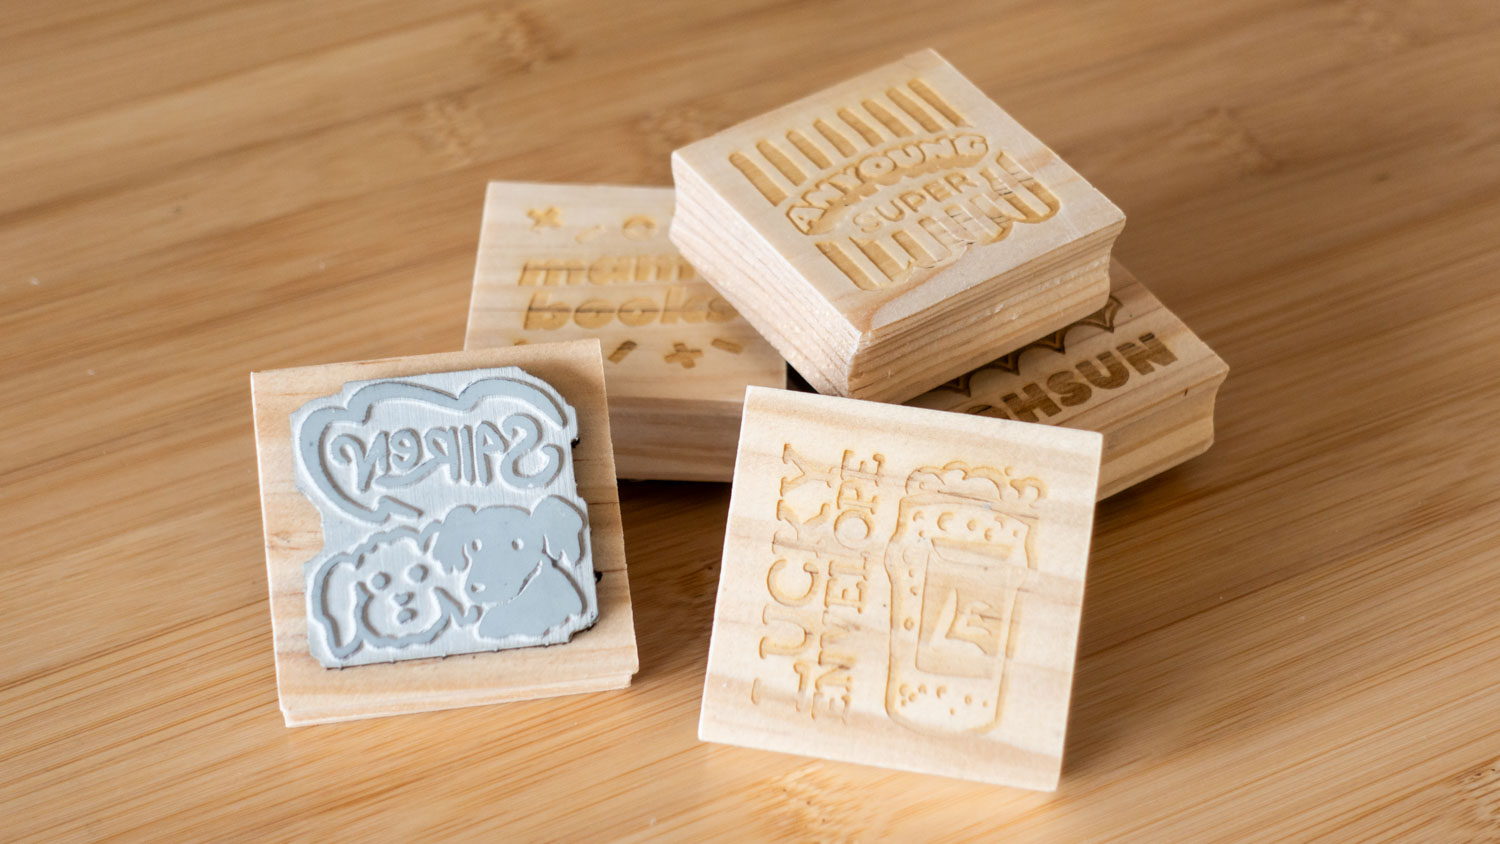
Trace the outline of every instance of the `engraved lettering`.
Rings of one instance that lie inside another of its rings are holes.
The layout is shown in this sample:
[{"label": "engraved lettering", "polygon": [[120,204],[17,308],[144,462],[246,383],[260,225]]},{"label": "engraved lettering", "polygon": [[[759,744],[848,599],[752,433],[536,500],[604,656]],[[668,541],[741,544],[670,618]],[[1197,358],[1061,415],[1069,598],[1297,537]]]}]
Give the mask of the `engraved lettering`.
[{"label": "engraved lettering", "polygon": [[[878,493],[885,458],[880,453],[861,458],[846,449],[835,464],[817,460],[784,443],[782,455],[783,470],[775,512],[778,528],[773,531],[769,549],[774,558],[767,570],[767,602],[762,609],[762,622],[767,628],[757,646],[760,658],[797,656],[789,666],[795,682],[795,710],[815,720],[820,717],[846,718],[852,697],[856,656],[847,643],[870,599],[868,554],[860,549],[875,541],[876,512],[883,497]],[[754,689],[789,682],[786,674],[755,678]],[[788,625],[794,625],[802,635],[793,643]],[[752,702],[758,705],[766,698],[752,695]]]},{"label": "engraved lettering", "polygon": [[1002,399],[1006,406],[1016,419],[1033,423],[1041,421],[1036,412],[1040,410],[1048,416],[1054,416],[1061,412],[1061,409],[1044,390],[1034,384],[1022,385],[1026,396],[1024,400],[1015,393],[1007,393]]},{"label": "engraved lettering", "polygon": [[770,567],[767,578],[767,588],[774,600],[786,606],[802,606],[811,600],[822,578],[822,573],[815,563],[806,561],[801,568],[808,576],[808,583],[801,595],[796,595],[780,586],[784,581],[784,575],[780,574],[788,568],[788,561],[784,558],[778,558]]},{"label": "engraved lettering", "polygon": [[600,296],[591,297],[576,304],[552,300],[552,291],[540,290],[532,294],[522,321],[523,330],[544,331],[563,329],[570,321],[580,327],[593,330],[606,327],[617,320],[624,326],[640,327],[656,323],[671,325],[681,322],[691,324],[731,322],[739,318],[738,312],[725,300],[704,285],[674,285],[667,288],[659,306],[656,299],[645,296],[633,296],[620,302]]},{"label": "engraved lettering", "polygon": [[770,204],[780,209],[796,232],[817,238],[816,247],[856,287],[872,291],[900,284],[959,259],[970,247],[993,243],[1008,237],[1017,223],[1038,224],[1056,215],[1061,205],[1050,189],[984,135],[976,131],[938,90],[922,79],[912,79],[812,119],[811,123],[786,129],[787,144],[767,138],[729,154],[729,161]]},{"label": "engraved lettering", "polygon": [[570,307],[562,303],[548,303],[548,293],[538,292],[532,296],[523,320],[523,328],[529,331],[558,329],[567,323],[571,311]]},{"label": "engraved lettering", "polygon": [[1081,405],[1087,402],[1093,393],[1090,387],[1078,381],[1072,371],[1064,371],[1051,374],[1046,380],[1047,388],[1058,394],[1060,403],[1067,408]]},{"label": "engraved lettering", "polygon": [[1106,351],[1097,355],[1098,359],[1107,369],[1108,375],[1101,374],[1092,361],[1084,360],[1077,363],[1076,368],[1093,386],[1103,389],[1114,389],[1124,385],[1129,379],[1129,372],[1125,367],[1111,352]]},{"label": "engraved lettering", "polygon": [[1154,334],[1147,333],[1140,336],[1141,347],[1129,342],[1121,343],[1118,347],[1120,352],[1137,372],[1143,375],[1151,373],[1154,368],[1153,364],[1165,366],[1176,362],[1177,358]]}]

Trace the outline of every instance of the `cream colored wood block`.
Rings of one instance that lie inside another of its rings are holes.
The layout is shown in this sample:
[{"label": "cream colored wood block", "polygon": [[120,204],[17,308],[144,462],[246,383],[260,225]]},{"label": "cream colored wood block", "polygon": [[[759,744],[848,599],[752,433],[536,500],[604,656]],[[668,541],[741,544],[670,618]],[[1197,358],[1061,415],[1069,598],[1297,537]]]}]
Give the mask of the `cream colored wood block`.
[{"label": "cream colored wood block", "polygon": [[598,337],[603,348],[617,471],[620,478],[727,481],[731,478],[744,389],[750,385],[783,387],[787,379],[784,360],[680,255],[667,236],[675,202],[671,188],[491,182],[487,194],[465,345],[469,349]]},{"label": "cream colored wood block", "polygon": [[1229,372],[1226,364],[1122,265],[1112,263],[1112,292],[1105,306],[1086,317],[911,400],[907,405],[1098,431],[1105,437],[1099,496],[1104,498],[1201,454],[1212,445],[1214,404],[1218,388]]},{"label": "cream colored wood block", "polygon": [[722,564],[699,730],[704,740],[1038,789],[1054,789],[1060,771],[1091,533],[1102,439],[1098,433],[794,392],[752,388],[747,395]]},{"label": "cream colored wood block", "polygon": [[1125,220],[1121,211],[935,52],[928,49],[718,133],[672,153],[678,203],[671,238],[707,279],[822,393],[901,402],[1099,309],[1108,295],[1108,253]]},{"label": "cream colored wood block", "polygon": [[[265,371],[251,375],[278,692],[285,722],[292,726],[626,687],[638,665],[606,406],[601,355],[597,341],[570,342]],[[571,452],[578,493],[587,504],[587,520],[596,579],[597,621],[563,644],[326,669],[309,652],[308,610],[303,568],[324,546],[319,510],[296,486],[291,415],[312,399],[338,394],[347,382],[506,366],[515,366],[551,385],[576,412],[579,439]]]}]

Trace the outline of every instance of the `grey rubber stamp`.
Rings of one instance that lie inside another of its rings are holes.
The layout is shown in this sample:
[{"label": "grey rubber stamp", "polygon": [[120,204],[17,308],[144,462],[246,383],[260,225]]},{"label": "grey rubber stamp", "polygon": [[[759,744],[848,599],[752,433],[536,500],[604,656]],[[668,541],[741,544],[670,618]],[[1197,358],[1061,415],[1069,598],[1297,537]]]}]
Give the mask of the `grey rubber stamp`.
[{"label": "grey rubber stamp", "polygon": [[324,550],[304,565],[310,650],[323,666],[332,668],[565,642],[594,623],[598,613],[586,504],[578,493],[571,453],[578,429],[575,411],[550,385],[516,367],[507,367],[346,383],[339,394],[310,401],[291,416],[298,487],[322,512]]}]

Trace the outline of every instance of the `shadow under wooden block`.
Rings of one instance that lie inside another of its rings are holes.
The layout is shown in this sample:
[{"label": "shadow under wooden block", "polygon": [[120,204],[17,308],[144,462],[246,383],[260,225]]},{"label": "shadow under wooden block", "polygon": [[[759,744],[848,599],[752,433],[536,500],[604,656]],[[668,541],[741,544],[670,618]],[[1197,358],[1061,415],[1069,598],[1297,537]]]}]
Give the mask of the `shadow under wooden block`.
[{"label": "shadow under wooden block", "polygon": [[465,344],[468,349],[597,337],[602,346],[618,477],[636,479],[728,481],[731,477],[743,395],[746,386],[785,386],[786,366],[779,354],[683,259],[666,236],[674,208],[671,188],[492,182],[487,193]]},{"label": "shadow under wooden block", "polygon": [[1100,308],[1108,295],[1108,254],[1125,221],[1120,210],[939,55],[927,49],[678,149],[671,158],[678,199],[670,237],[693,264],[819,392],[884,401],[905,400]]},{"label": "shadow under wooden block", "polygon": [[1217,392],[1228,373],[1228,366],[1120,263],[1111,263],[1111,296],[1104,306],[1088,316],[906,402],[906,405],[1097,431],[1105,436],[1099,495],[1103,499],[1202,453],[1213,444],[1213,415]]},{"label": "shadow under wooden block", "polygon": [[788,391],[749,389],[724,549],[699,730],[704,740],[1037,789],[1053,789],[1059,777],[1097,488],[1102,437],[1097,433]]},{"label": "shadow under wooden block", "polygon": [[[278,692],[285,722],[293,726],[626,687],[638,664],[599,348],[595,340],[326,365],[252,373],[252,387]],[[578,494],[586,504],[598,616],[594,625],[575,634],[565,643],[326,669],[312,654],[308,641],[309,615],[304,565],[325,548],[319,510],[297,487],[291,415],[316,398],[335,395],[349,382],[514,366],[550,385],[576,412],[578,439],[571,456]]]}]

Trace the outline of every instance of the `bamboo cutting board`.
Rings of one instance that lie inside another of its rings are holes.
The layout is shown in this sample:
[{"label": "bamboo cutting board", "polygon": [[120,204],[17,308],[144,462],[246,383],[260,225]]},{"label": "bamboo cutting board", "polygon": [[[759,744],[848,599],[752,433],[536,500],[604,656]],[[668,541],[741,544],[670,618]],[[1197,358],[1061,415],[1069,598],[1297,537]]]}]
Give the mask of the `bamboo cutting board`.
[{"label": "bamboo cutting board", "polygon": [[[0,18],[0,423],[0,511],[7,534],[3,608],[14,632],[0,665],[0,811],[6,839],[380,839],[413,838],[708,840],[1492,840],[1500,835],[1500,435],[1500,237],[1500,8],[1491,2],[1239,0],[1131,5],[878,3],[807,6],[667,1],[650,10],[590,2],[89,2],[8,4]],[[641,669],[628,690],[287,730],[277,709],[248,372],[461,349],[485,186],[491,180],[670,185],[670,150],[923,47],[936,48],[1130,216],[1114,254],[1233,369],[1218,398],[1216,445],[1200,458],[1101,503],[1096,516],[1059,791],[1051,795],[697,741],[696,734],[729,495],[725,484],[622,483],[619,491]]]}]

